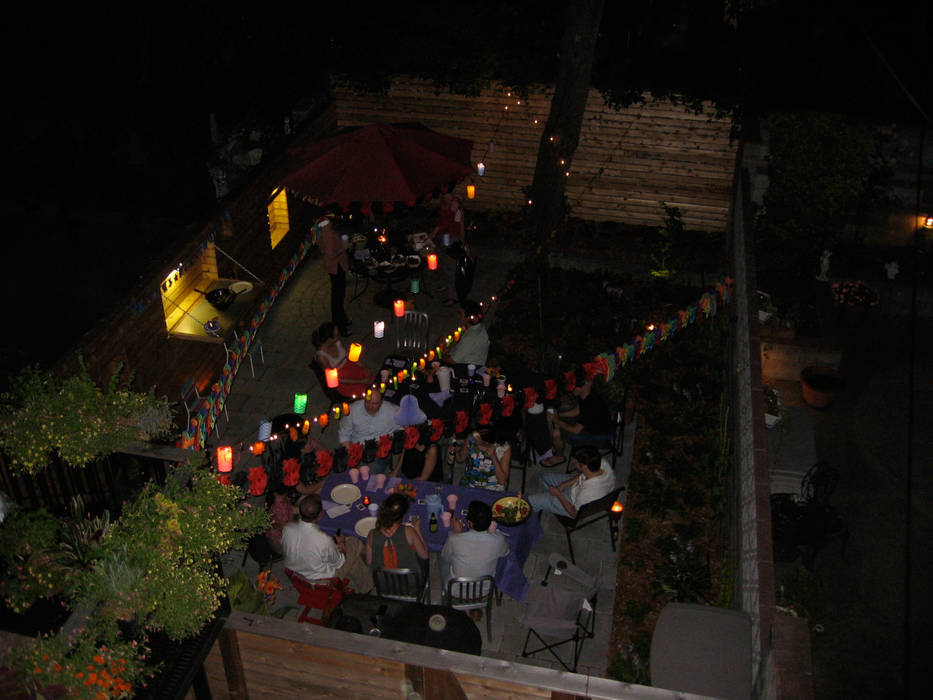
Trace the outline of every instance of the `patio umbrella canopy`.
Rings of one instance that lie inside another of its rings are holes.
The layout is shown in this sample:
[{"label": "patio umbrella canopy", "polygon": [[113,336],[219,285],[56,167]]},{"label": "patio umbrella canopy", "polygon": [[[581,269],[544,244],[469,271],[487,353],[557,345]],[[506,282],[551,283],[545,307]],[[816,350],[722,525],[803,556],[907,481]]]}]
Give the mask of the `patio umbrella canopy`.
[{"label": "patio umbrella canopy", "polygon": [[437,133],[417,123],[402,124],[375,124],[351,129],[332,137],[292,150],[293,171],[279,183],[285,187],[325,204],[336,203],[346,208],[351,202],[368,203],[375,201],[386,203],[404,202],[410,206],[418,199],[453,181],[458,181],[474,171],[471,161],[472,141]]}]

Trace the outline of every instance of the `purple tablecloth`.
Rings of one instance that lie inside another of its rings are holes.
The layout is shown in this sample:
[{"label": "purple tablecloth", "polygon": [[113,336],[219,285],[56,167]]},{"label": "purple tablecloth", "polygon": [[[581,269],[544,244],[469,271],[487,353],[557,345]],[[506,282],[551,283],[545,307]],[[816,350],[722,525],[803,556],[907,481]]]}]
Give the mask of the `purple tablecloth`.
[{"label": "purple tablecloth", "polygon": [[[508,538],[510,549],[509,554],[499,560],[495,574],[496,583],[500,590],[522,603],[527,595],[529,584],[523,572],[523,566],[535,544],[543,533],[539,518],[533,515],[520,525],[513,527],[499,526],[498,531]],[[417,503],[431,493],[439,493],[446,510],[447,496],[452,493],[457,495],[456,516],[462,518],[471,501],[478,500],[491,504],[500,498],[515,493],[492,491],[439,483],[401,479],[402,482],[414,484],[417,489],[417,498],[412,503],[407,515],[420,517],[422,533],[430,551],[441,552],[450,530],[439,522],[437,533],[430,533],[427,505]],[[366,495],[375,503],[380,503],[388,496],[385,492],[394,481],[388,480],[384,489],[374,489],[374,480],[371,485],[361,480],[357,485],[361,493],[359,499],[349,505],[350,511],[333,519],[325,513],[334,503],[330,496],[334,487],[350,482],[349,472],[339,474],[332,473],[328,476],[320,494],[324,502],[325,514],[317,524],[327,533],[334,534],[339,527],[345,535],[355,535],[355,526],[358,520],[371,515],[368,509],[357,509],[358,505]]]}]

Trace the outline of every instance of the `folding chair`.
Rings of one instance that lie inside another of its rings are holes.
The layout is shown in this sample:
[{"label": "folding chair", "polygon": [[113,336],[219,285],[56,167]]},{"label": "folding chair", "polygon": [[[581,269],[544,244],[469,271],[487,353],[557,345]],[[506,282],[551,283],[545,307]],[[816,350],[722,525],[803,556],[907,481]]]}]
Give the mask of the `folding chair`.
[{"label": "folding chair", "polygon": [[396,337],[395,354],[400,355],[409,359],[422,357],[429,350],[429,315],[423,312],[406,311],[404,317],[398,320],[396,324]]},{"label": "folding chair", "polygon": [[200,409],[201,398],[197,387],[194,382],[193,378],[189,378],[185,383],[181,391],[181,396],[186,410],[187,418],[186,429],[190,422],[192,412]]},{"label": "folding chair", "polygon": [[[525,657],[547,650],[567,671],[576,672],[584,641],[595,636],[595,617],[600,576],[591,576],[572,564],[567,563],[562,555],[553,553],[548,557],[549,567],[548,572],[541,584],[530,589],[526,611],[519,623],[529,628],[521,655]],[[568,663],[556,652],[557,648],[567,644],[572,645],[572,662]],[[536,637],[535,648],[529,648],[532,636]]]},{"label": "folding chair", "polygon": [[254,361],[254,357],[258,351],[262,363],[264,366],[264,353],[262,341],[258,339],[254,339],[247,353],[247,357],[250,364],[251,376],[255,378]]},{"label": "folding chair", "polygon": [[501,605],[501,593],[497,588],[493,577],[488,575],[474,578],[462,577],[453,578],[448,581],[444,596],[444,604],[456,610],[486,610],[487,641],[491,636],[491,614],[493,598]]},{"label": "folding chair", "polygon": [[[344,596],[352,594],[354,590],[349,587],[347,579],[332,578],[310,581],[287,568],[284,571],[299,594],[298,603],[303,608],[298,617],[298,621],[321,625],[326,624],[328,618],[340,603]],[[320,616],[313,616],[309,613],[316,610],[320,612]]]},{"label": "folding chair", "polygon": [[567,538],[571,561],[575,563],[571,534],[576,531],[594,523],[604,518],[608,519],[611,549],[615,553],[619,530],[618,519],[612,512],[612,506],[625,487],[618,487],[598,500],[585,504],[578,509],[576,517],[572,518],[567,515],[554,515],[562,526]]},{"label": "folding chair", "polygon": [[429,577],[424,576],[422,572],[410,569],[381,569],[373,571],[373,577],[378,597],[389,599],[421,603],[428,599],[429,585]]}]

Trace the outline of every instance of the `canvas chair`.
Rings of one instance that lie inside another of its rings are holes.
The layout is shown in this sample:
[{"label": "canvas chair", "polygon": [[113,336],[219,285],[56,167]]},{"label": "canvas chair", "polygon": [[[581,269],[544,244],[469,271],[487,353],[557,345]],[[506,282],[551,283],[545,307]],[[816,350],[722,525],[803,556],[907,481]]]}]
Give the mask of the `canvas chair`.
[{"label": "canvas chair", "polygon": [[[596,606],[600,579],[599,574],[592,576],[566,561],[562,554],[551,553],[548,559],[549,567],[547,574],[539,586],[532,586],[528,595],[528,606],[519,623],[528,628],[522,652],[523,658],[546,650],[568,671],[575,673],[585,640],[593,637],[595,633]],[[571,645],[571,658],[568,662],[556,651],[565,645]]]},{"label": "canvas chair", "polygon": [[456,610],[485,610],[486,618],[487,640],[491,637],[491,621],[492,603],[494,599],[501,605],[501,593],[497,589],[493,576],[486,576],[470,578],[466,577],[459,577],[448,580],[444,595],[444,603]]},{"label": "canvas chair", "polygon": [[581,506],[577,511],[576,517],[572,518],[568,515],[555,515],[564,530],[567,540],[571,562],[575,563],[572,541],[571,537],[572,533],[604,518],[608,520],[610,543],[614,553],[619,532],[618,519],[612,516],[611,507],[625,487],[620,486],[615,488],[610,492],[601,498]]},{"label": "canvas chair", "polygon": [[428,600],[429,586],[429,578],[420,571],[409,569],[378,569],[373,571],[373,578],[378,596],[383,598],[420,603]]},{"label": "canvas chair", "polygon": [[429,317],[427,313],[411,311],[406,311],[404,317],[396,320],[396,337],[395,354],[410,359],[422,357],[429,350]]}]

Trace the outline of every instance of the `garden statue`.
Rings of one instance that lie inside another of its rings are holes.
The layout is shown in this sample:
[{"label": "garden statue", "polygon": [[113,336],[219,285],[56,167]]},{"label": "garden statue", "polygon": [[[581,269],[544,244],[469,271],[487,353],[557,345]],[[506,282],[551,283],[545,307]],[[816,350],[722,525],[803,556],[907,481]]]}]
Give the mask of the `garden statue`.
[{"label": "garden statue", "polygon": [[897,261],[891,261],[884,265],[886,272],[888,280],[894,280],[899,273],[899,265]]},{"label": "garden statue", "polygon": [[832,252],[824,249],[820,259],[820,273],[816,278],[817,280],[824,281],[828,281],[828,274]]}]

